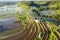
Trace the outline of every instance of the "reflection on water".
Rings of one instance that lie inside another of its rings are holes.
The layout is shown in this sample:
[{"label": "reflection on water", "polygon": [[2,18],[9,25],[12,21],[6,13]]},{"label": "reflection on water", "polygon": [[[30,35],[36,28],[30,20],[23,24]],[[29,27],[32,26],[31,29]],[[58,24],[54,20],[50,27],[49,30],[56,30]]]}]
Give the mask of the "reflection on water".
[{"label": "reflection on water", "polygon": [[[20,10],[19,7],[18,8],[16,4],[13,5],[7,5],[0,7],[0,21],[1,23],[0,24],[3,28],[4,31],[7,30],[15,28],[15,25],[17,27],[15,23],[13,23],[17,21],[17,20],[15,16],[15,14],[16,12],[14,11],[18,10],[19,11]],[[1,32],[1,27],[0,30]]]},{"label": "reflection on water", "polygon": [[18,8],[17,4],[13,4],[15,5],[5,5],[0,7],[0,24],[1,28],[0,26],[0,32],[6,31],[9,30],[14,29],[18,27],[20,27],[20,23],[13,23],[16,22],[18,20],[18,18],[17,20],[15,13],[16,15],[16,9],[19,13],[20,14],[21,14],[23,10],[19,7]]},{"label": "reflection on water", "polygon": [[[5,31],[13,29],[20,27],[20,23],[14,23],[17,21],[8,21],[0,23],[2,27],[3,31]],[[0,32],[2,32],[1,28],[0,27]]]}]

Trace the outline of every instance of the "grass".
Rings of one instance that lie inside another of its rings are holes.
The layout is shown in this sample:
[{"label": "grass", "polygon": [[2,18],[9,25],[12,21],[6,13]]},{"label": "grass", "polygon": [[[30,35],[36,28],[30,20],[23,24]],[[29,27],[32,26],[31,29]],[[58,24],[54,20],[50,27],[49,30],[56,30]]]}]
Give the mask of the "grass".
[{"label": "grass", "polygon": [[[49,37],[49,40],[58,40],[57,36],[52,32],[56,32],[59,28],[60,30],[60,28],[51,22],[45,22],[49,25],[46,26],[49,26],[51,29],[51,33]],[[57,31],[58,35],[60,35],[59,31],[58,33]]]}]

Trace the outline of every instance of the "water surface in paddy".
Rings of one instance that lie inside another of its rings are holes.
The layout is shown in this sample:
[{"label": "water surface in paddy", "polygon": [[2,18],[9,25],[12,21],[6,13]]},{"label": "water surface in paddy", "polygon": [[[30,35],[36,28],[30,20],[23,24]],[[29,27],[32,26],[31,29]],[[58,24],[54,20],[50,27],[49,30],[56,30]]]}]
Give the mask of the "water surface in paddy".
[{"label": "water surface in paddy", "polygon": [[[1,7],[0,8],[0,24],[5,32],[5,30],[15,29],[13,28],[18,27],[16,26],[20,24],[16,23],[13,23],[17,21],[16,14],[15,16],[16,10],[20,12],[21,12],[21,8],[20,10],[18,6],[17,8],[17,5],[12,5],[10,6],[6,5]],[[0,33],[2,31],[0,27]]]}]

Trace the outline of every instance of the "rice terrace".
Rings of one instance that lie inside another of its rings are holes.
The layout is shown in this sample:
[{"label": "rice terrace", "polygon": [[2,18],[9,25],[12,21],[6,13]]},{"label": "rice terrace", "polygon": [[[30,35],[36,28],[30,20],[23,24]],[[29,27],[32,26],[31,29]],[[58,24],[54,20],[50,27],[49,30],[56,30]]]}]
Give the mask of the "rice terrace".
[{"label": "rice terrace", "polygon": [[7,1],[3,2],[5,1],[0,1],[0,40],[60,40],[60,1]]}]

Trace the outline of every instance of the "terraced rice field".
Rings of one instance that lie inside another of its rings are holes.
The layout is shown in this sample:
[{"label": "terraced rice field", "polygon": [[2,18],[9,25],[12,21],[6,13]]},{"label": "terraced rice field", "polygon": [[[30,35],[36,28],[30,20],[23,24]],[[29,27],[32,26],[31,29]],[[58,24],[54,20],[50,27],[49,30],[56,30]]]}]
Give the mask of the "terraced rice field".
[{"label": "terraced rice field", "polygon": [[[60,9],[60,2],[54,1],[48,1],[44,2],[40,1],[39,2],[37,1],[38,2],[33,1],[25,2],[21,1],[23,2],[8,2],[8,4],[2,3],[1,7],[0,8],[1,9],[0,12],[0,40],[60,40],[60,11],[59,13]],[[8,6],[5,6],[6,5]]]}]

